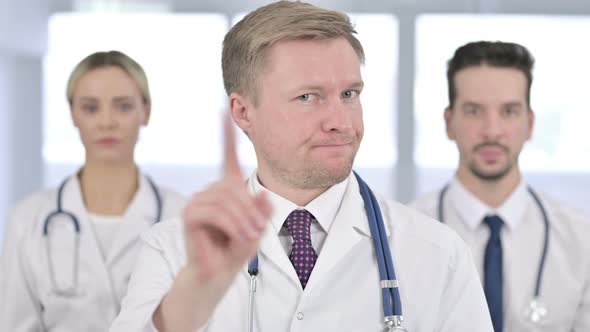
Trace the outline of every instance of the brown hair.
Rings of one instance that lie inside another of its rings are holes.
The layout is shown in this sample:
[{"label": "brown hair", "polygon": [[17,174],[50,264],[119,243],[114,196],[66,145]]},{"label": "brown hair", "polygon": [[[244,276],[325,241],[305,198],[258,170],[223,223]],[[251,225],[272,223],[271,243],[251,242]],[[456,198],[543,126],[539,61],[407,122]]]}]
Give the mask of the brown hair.
[{"label": "brown hair", "polygon": [[223,42],[222,61],[222,67],[225,90],[228,95],[234,92],[250,96],[256,104],[256,97],[257,77],[265,60],[268,49],[278,42],[285,40],[302,39],[309,39],[318,40],[344,37],[350,44],[363,64],[365,57],[363,47],[355,36],[356,32],[348,16],[342,13],[317,7],[307,3],[286,1],[280,1],[261,7],[247,15],[230,30],[226,35]]}]

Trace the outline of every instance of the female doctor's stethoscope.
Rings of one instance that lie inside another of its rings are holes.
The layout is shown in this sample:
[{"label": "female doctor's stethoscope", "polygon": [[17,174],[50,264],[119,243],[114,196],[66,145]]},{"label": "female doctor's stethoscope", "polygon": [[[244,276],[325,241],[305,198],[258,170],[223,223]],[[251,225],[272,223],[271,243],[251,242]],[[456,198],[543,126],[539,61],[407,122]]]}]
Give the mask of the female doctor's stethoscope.
[{"label": "female doctor's stethoscope", "polygon": [[[70,178],[66,178],[59,187],[57,195],[57,208],[46,217],[43,227],[43,234],[45,241],[48,258],[49,262],[48,263],[51,281],[54,292],[59,295],[69,297],[76,295],[79,271],[78,271],[80,247],[80,223],[75,214],[63,209],[62,201],[64,188],[69,179]],[[55,275],[54,264],[50,242],[50,228],[52,221],[59,217],[59,216],[66,217],[73,226],[74,227],[75,245],[74,243],[75,248],[72,253],[73,257],[73,281],[71,286],[61,289],[58,287]],[[160,221],[162,213],[162,201],[161,196],[155,184],[147,175],[146,178],[154,194],[157,210],[155,222],[156,223]]]},{"label": "female doctor's stethoscope", "polygon": [[[396,278],[390,250],[385,233],[383,218],[377,201],[374,195],[366,183],[362,180],[358,174],[354,173],[359,185],[361,194],[367,214],[369,226],[374,243],[374,248],[376,255],[381,282],[385,330],[383,332],[408,332],[402,325],[403,317],[398,282]],[[248,328],[250,332],[253,332],[253,327],[254,295],[256,291],[256,279],[259,271],[258,264],[258,256],[256,256],[249,262],[248,271],[251,277],[248,318]]]},{"label": "female doctor's stethoscope", "polygon": [[[541,257],[538,268],[537,277],[533,297],[526,308],[524,312],[527,319],[534,324],[541,324],[548,315],[547,307],[540,301],[540,288],[547,254],[549,243],[549,239],[550,225],[548,216],[545,209],[538,196],[530,187],[526,187],[541,212],[543,217],[544,231],[543,247]],[[438,220],[444,223],[444,198],[449,186],[447,184],[440,192],[438,200]]]}]

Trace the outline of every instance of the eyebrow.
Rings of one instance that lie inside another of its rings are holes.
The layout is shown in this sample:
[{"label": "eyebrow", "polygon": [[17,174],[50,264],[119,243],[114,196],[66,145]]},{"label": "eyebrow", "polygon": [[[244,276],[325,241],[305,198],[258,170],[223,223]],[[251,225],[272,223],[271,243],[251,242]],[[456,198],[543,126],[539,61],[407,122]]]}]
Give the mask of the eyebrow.
[{"label": "eyebrow", "polygon": [[[321,86],[317,85],[304,85],[298,87],[292,90],[297,92],[306,90],[309,91],[320,91],[325,89]],[[346,89],[360,89],[364,87],[364,83],[361,79],[361,81],[354,81],[353,83],[349,84],[348,84]]]},{"label": "eyebrow", "polygon": [[78,100],[81,102],[97,102],[97,98],[91,97],[82,97]]},{"label": "eyebrow", "polygon": [[525,105],[521,102],[516,101],[513,101],[505,103],[501,106],[508,107],[525,107]]},{"label": "eyebrow", "polygon": [[118,102],[133,101],[133,98],[130,96],[118,96],[113,98],[113,102],[117,103]]},{"label": "eyebrow", "polygon": [[[501,104],[504,107],[510,106],[515,107],[523,107],[525,106],[522,102],[518,101],[509,101]],[[484,107],[483,104],[478,103],[476,102],[468,101],[461,104],[461,107],[471,106],[474,107]]]},{"label": "eyebrow", "polygon": [[479,108],[483,107],[483,105],[475,102],[468,101],[466,102],[465,102],[460,105],[462,107],[460,108],[469,107],[479,107]]},{"label": "eyebrow", "polygon": [[364,87],[364,83],[361,79],[361,81],[357,81],[351,84],[350,87],[351,88],[358,89],[362,89]]}]

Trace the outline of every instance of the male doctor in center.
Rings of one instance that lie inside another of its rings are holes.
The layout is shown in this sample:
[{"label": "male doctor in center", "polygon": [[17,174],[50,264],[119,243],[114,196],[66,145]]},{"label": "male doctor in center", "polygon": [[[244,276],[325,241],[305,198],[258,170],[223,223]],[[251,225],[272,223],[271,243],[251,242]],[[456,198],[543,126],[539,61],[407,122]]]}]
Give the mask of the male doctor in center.
[{"label": "male doctor in center", "polygon": [[[247,266],[250,259],[257,255],[259,259],[258,281],[253,304],[253,331],[384,331],[384,313],[379,272],[365,207],[359,191],[359,183],[350,170],[363,135],[362,107],[359,99],[363,86],[360,67],[364,60],[363,50],[346,15],[299,2],[280,1],[257,9],[232,28],[224,39],[222,61],[225,87],[228,93],[231,119],[253,142],[259,167],[246,182],[242,175],[236,155],[234,138],[229,120],[225,128],[225,170],[223,178],[193,196],[181,219],[161,223],[143,237],[144,244],[119,315],[111,329],[113,331],[248,331],[250,277]],[[404,328],[411,332],[456,331],[492,332],[491,322],[483,293],[471,255],[465,243],[445,226],[395,202],[378,197],[403,306]]]}]

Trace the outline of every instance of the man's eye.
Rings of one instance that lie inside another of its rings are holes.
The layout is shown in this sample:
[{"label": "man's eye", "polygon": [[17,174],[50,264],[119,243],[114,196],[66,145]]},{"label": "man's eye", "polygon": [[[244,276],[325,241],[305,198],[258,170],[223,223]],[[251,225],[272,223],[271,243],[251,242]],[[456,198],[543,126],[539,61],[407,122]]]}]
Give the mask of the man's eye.
[{"label": "man's eye", "polygon": [[358,95],[358,92],[353,90],[347,90],[342,93],[342,97],[347,99],[352,98]]},{"label": "man's eye", "polygon": [[311,98],[311,94],[304,94],[298,97],[298,99],[302,101],[309,101]]},{"label": "man's eye", "polygon": [[318,97],[319,96],[313,93],[305,93],[307,94],[303,94],[297,97],[298,100],[302,102],[315,102],[315,101]]},{"label": "man's eye", "polygon": [[519,114],[518,113],[518,109],[514,107],[507,107],[504,111],[504,112],[507,116],[511,116]]}]

